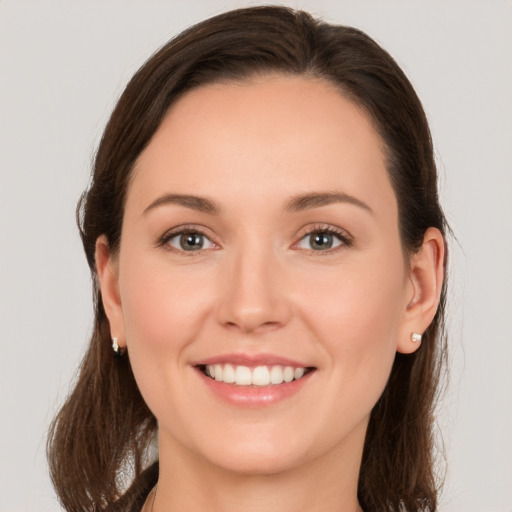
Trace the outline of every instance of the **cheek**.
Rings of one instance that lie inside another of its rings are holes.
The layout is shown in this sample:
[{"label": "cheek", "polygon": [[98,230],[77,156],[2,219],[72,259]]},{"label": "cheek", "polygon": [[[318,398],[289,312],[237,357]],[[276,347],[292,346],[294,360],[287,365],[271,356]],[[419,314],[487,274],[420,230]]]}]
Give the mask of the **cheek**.
[{"label": "cheek", "polygon": [[[199,337],[207,309],[207,296],[212,295],[205,291],[205,279],[199,272],[193,278],[182,270],[172,270],[164,261],[155,261],[143,254],[139,255],[133,250],[125,261],[120,261],[120,290],[127,346],[133,371],[141,392],[152,410],[157,401],[169,400],[169,396],[159,396],[162,390],[166,390],[185,363],[186,347]],[[206,293],[196,293],[201,285]]]},{"label": "cheek", "polygon": [[302,292],[304,317],[317,338],[322,341],[322,345],[338,378],[363,385],[371,383],[379,395],[386,383],[395,356],[401,319],[404,306],[404,274],[400,256],[379,263],[356,265],[350,268],[340,269],[337,275],[325,280],[324,286],[310,286]]},{"label": "cheek", "polygon": [[168,264],[164,258],[155,259],[147,258],[143,253],[139,257],[132,253],[124,265],[120,265],[120,291],[128,346],[142,344],[148,349],[152,348],[163,350],[167,348],[175,350],[182,344],[186,344],[189,338],[193,338],[195,330],[200,324],[199,319],[205,306],[207,293],[203,293],[208,282],[199,272],[191,275],[190,270],[177,269]]}]

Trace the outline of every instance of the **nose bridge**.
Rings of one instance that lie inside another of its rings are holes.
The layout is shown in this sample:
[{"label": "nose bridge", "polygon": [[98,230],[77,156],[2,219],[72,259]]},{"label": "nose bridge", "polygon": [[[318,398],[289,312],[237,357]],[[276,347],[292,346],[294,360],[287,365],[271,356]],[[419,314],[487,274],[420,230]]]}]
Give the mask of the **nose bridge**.
[{"label": "nose bridge", "polygon": [[283,279],[283,270],[278,257],[272,247],[253,239],[252,241],[241,245],[232,251],[228,258],[224,276],[222,276],[219,318],[222,323],[232,327],[236,327],[245,332],[272,328],[286,323],[289,316],[289,307],[287,303]]}]

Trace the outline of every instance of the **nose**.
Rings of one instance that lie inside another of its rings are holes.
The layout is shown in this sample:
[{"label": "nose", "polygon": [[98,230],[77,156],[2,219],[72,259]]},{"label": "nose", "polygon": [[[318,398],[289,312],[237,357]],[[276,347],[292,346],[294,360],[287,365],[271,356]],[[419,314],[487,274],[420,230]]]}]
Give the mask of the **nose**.
[{"label": "nose", "polygon": [[217,310],[218,321],[226,327],[246,333],[253,333],[269,331],[283,326],[290,320],[292,309],[286,293],[286,279],[283,267],[271,251],[260,250],[243,250],[231,258],[220,281],[220,299]]}]

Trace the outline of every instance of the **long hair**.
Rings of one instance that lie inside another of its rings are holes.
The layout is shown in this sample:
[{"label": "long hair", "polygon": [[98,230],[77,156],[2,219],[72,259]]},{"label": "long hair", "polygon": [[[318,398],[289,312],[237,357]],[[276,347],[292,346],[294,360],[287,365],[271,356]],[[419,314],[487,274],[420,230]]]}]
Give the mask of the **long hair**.
[{"label": "long hair", "polygon": [[[305,12],[282,7],[254,7],[224,13],[191,27],[170,41],[151,57],[132,78],[119,100],[106,127],[96,155],[91,184],[80,200],[77,210],[78,223],[88,263],[92,274],[95,315],[94,330],[74,388],[51,425],[48,442],[48,455],[52,479],[62,505],[68,512],[104,510],[117,502],[128,484],[132,484],[131,493],[143,490],[147,448],[157,428],[156,420],[144,402],[131,371],[129,354],[118,360],[112,355],[109,323],[102,305],[94,258],[96,239],[105,234],[112,252],[118,250],[127,188],[135,161],[157,130],[170,106],[190,89],[217,82],[242,81],[272,73],[318,77],[336,85],[340,93],[356,103],[367,112],[385,145],[388,172],[397,198],[401,239],[405,254],[410,255],[420,248],[426,228],[435,227],[445,234],[446,222],[438,200],[436,170],[429,127],[421,104],[411,84],[392,57],[368,36],[355,28],[328,24],[315,19]],[[357,496],[365,511],[434,511],[437,506],[437,483],[434,460],[434,411],[444,353],[444,328],[445,280],[438,312],[425,333],[421,348],[411,355],[397,354],[385,390],[372,411],[366,436]]]}]

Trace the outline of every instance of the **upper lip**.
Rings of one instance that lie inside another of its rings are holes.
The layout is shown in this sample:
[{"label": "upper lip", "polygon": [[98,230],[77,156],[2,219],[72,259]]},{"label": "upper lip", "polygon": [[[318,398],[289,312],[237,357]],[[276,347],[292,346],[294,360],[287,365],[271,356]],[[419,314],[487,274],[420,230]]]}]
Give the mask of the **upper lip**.
[{"label": "upper lip", "polygon": [[199,360],[192,363],[193,366],[198,366],[220,364],[230,364],[238,366],[246,366],[250,367],[279,365],[284,366],[289,366],[297,368],[306,368],[312,366],[286,357],[273,354],[241,354],[233,353],[214,356]]}]

